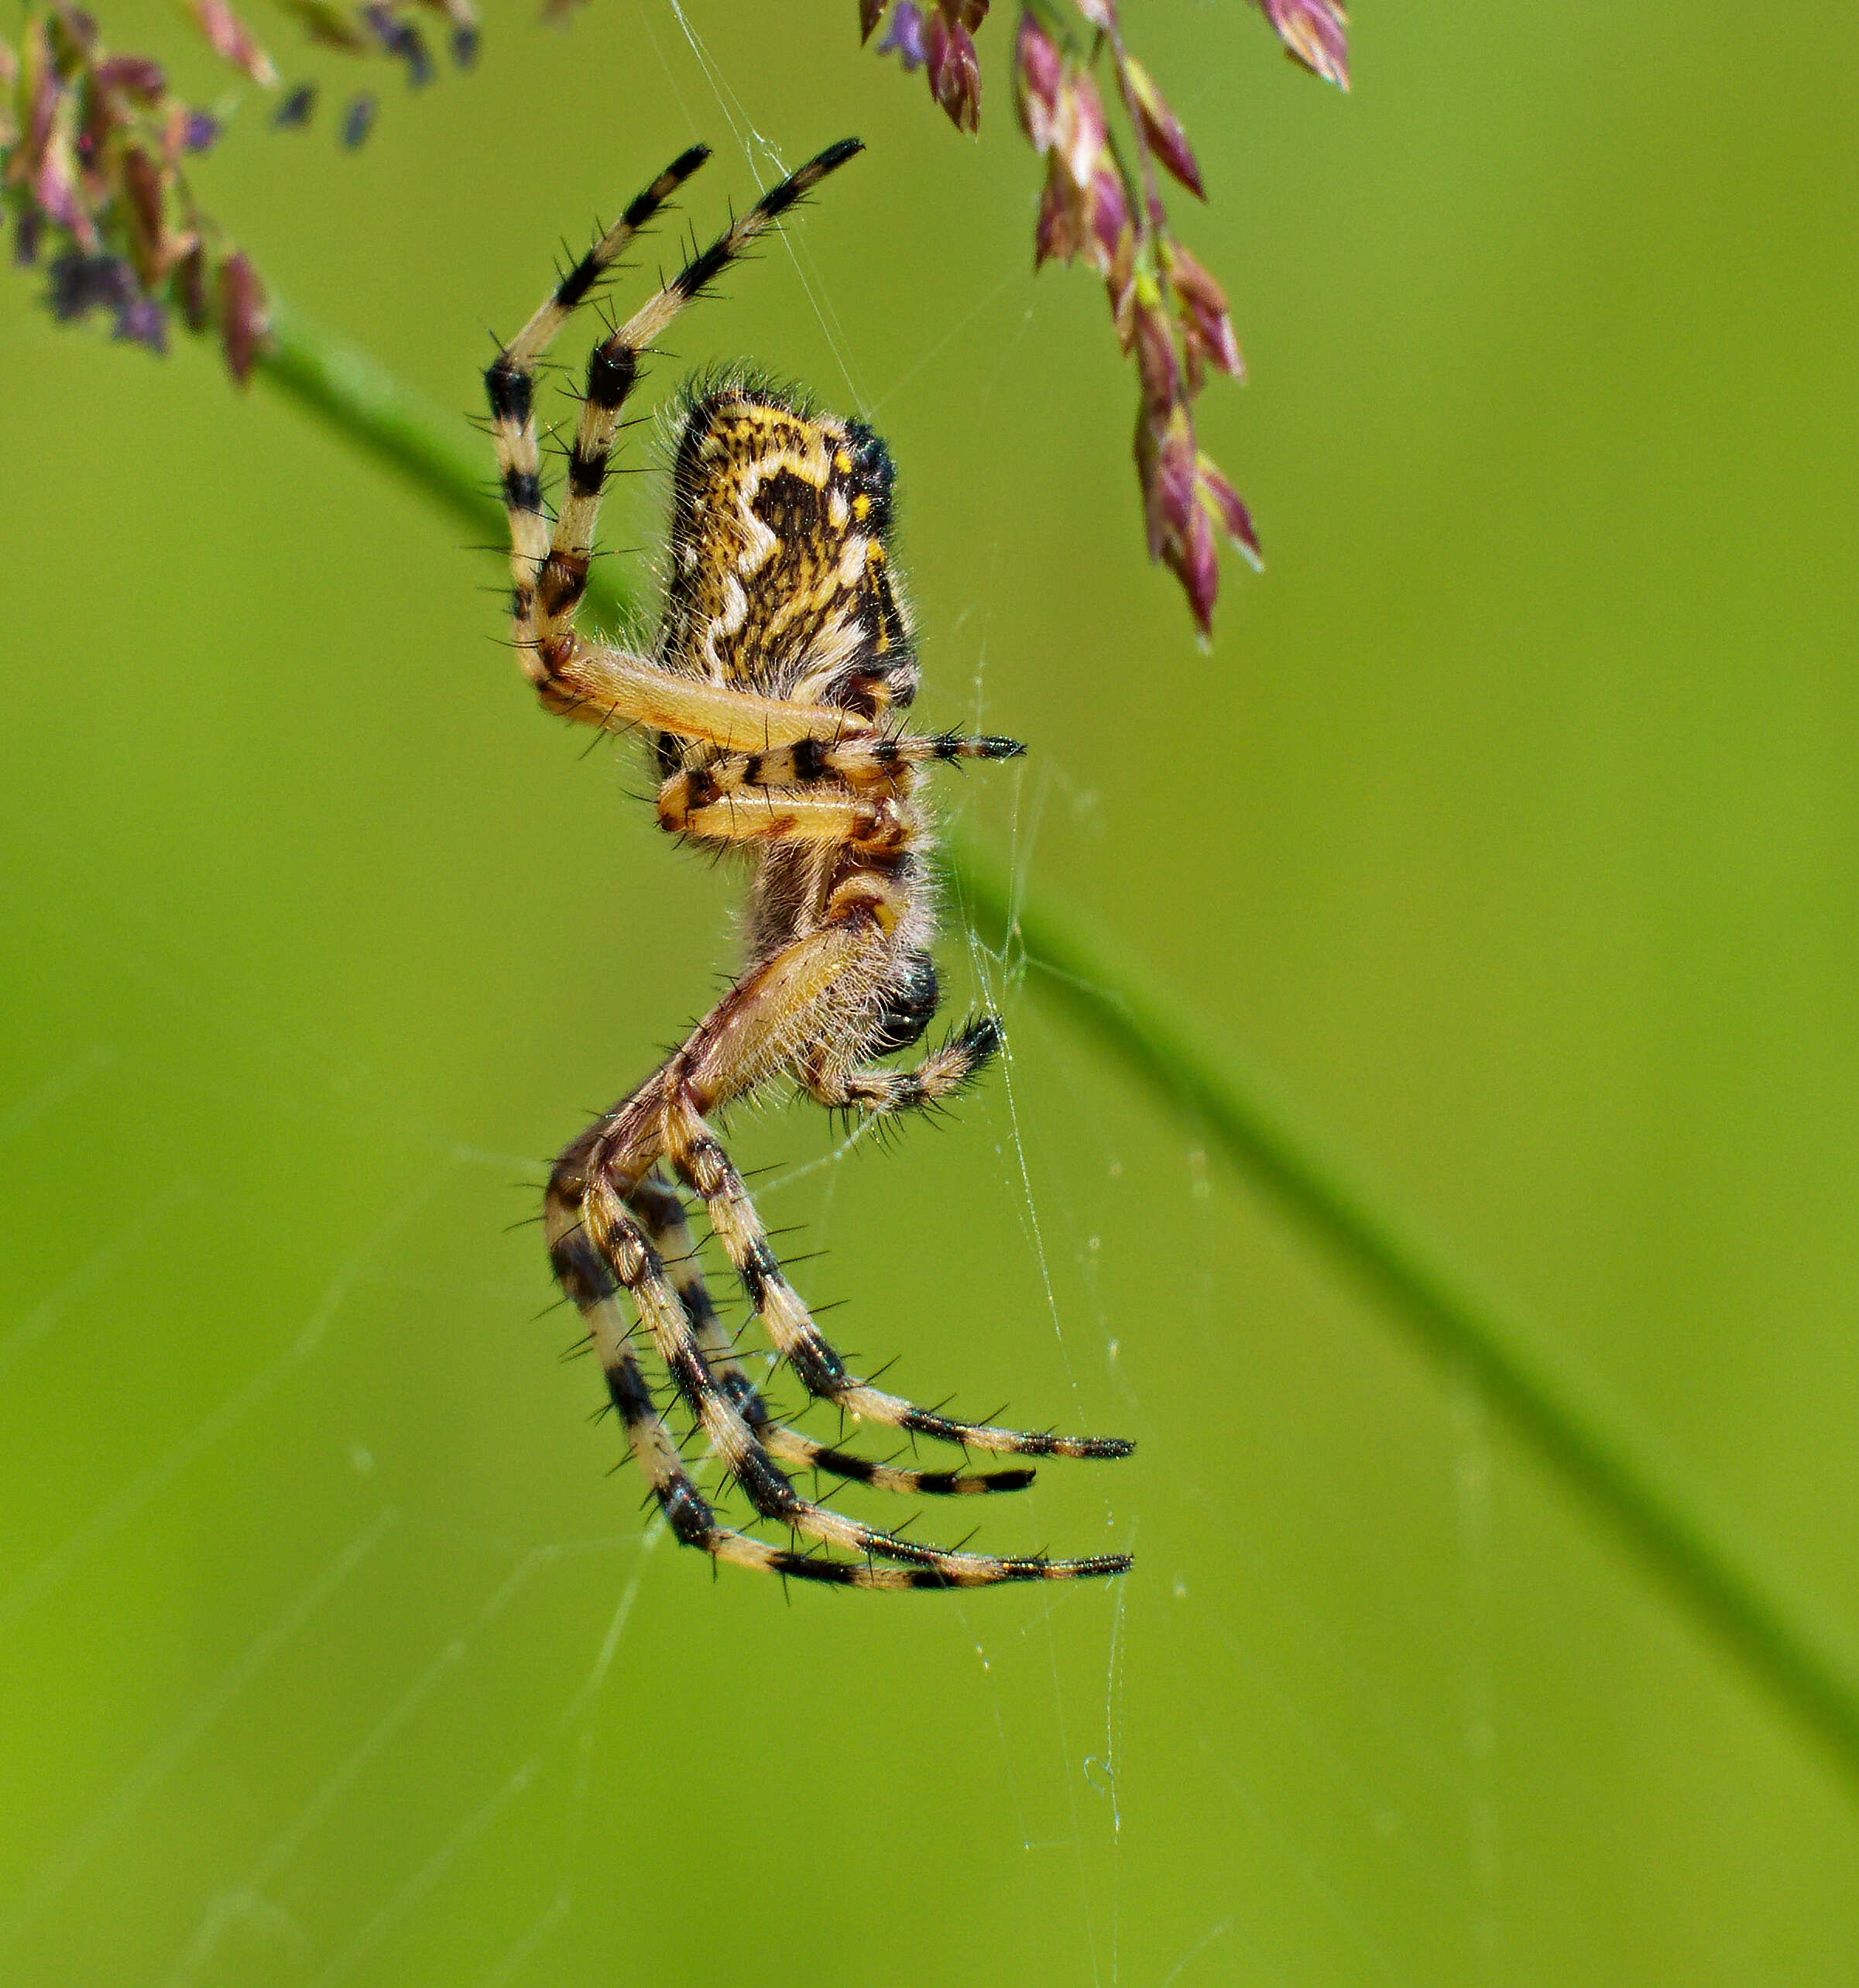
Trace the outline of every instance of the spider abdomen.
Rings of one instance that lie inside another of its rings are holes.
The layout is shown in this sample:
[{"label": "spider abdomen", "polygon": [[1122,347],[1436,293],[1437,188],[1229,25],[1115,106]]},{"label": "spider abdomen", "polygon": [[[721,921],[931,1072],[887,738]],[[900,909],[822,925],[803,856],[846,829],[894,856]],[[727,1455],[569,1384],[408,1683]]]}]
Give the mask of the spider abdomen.
[{"label": "spider abdomen", "polygon": [[813,411],[801,396],[767,384],[716,387],[689,400],[674,455],[669,571],[657,652],[664,665],[783,697],[842,706],[868,716],[914,694],[917,677],[909,621],[891,570],[889,541],[894,522],[895,470],[883,441],[866,425]]}]

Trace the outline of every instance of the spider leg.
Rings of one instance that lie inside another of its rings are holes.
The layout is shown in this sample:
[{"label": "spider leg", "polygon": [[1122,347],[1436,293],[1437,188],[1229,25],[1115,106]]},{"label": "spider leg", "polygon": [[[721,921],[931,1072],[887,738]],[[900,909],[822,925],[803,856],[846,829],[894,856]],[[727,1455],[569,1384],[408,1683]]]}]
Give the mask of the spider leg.
[{"label": "spider leg", "polygon": [[998,1049],[1003,1038],[998,1018],[987,1014],[972,1017],[948,1042],[911,1069],[896,1070],[879,1066],[837,1069],[828,1058],[816,1056],[803,1067],[801,1081],[810,1096],[831,1110],[855,1110],[872,1117],[931,1107],[970,1082]]},{"label": "spider leg", "polygon": [[995,736],[967,737],[952,733],[928,736],[886,737],[861,731],[830,743],[811,736],[770,750],[733,754],[669,777],[661,787],[657,801],[660,820],[666,825],[712,802],[744,789],[786,789],[831,781],[855,788],[907,788],[911,772],[927,763],[965,758],[1001,759],[1019,757],[1025,749],[1017,741]]},{"label": "spider leg", "polygon": [[[693,1411],[708,1441],[761,1516],[786,1524],[795,1533],[866,1559],[873,1556],[902,1563],[913,1578],[888,1585],[967,1588],[1028,1581],[1065,1580],[1122,1572],[1130,1564],[1125,1555],[1056,1561],[1038,1556],[1007,1558],[953,1551],[906,1540],[804,1499],[770,1458],[715,1378],[654,1248],[612,1176],[602,1170],[588,1184],[578,1235],[589,1243],[614,1282],[627,1289],[678,1392]],[[581,1271],[571,1238],[564,1237],[554,1245],[557,1272],[566,1284]],[[623,1365],[615,1399],[623,1413],[637,1410]],[[597,1348],[612,1328],[597,1304],[588,1322]]]},{"label": "spider leg", "polygon": [[859,722],[833,707],[784,700],[673,673],[632,652],[570,636],[551,642],[545,651],[527,648],[524,667],[537,658],[537,671],[531,673],[544,703],[561,716],[619,733],[642,728],[700,742],[727,754],[741,754],[750,748],[837,740]]},{"label": "spider leg", "polygon": [[743,1182],[708,1126],[703,1113],[753,1090],[792,1066],[794,1043],[829,1037],[835,1003],[840,1020],[862,1011],[894,963],[888,949],[904,886],[874,871],[857,871],[837,888],[822,926],[769,958],[729,991],[661,1070],[564,1151],[557,1161],[547,1196],[550,1209],[578,1208],[602,1175],[633,1187],[662,1156],[698,1195],[770,1341],[811,1394],[860,1417],[966,1447],[1021,1454],[1110,1458],[1130,1454],[1134,1445],[1119,1439],[1017,1430],[949,1419],[852,1376],[783,1276]]},{"label": "spider leg", "polygon": [[660,826],[669,832],[728,843],[803,843],[845,849],[860,855],[902,848],[911,828],[889,800],[804,788],[759,788],[739,790],[681,812],[668,812],[662,791],[659,807]]},{"label": "spider leg", "polygon": [[930,1568],[904,1565],[880,1566],[836,1560],[774,1547],[719,1523],[712,1507],[684,1468],[676,1442],[661,1417],[630,1345],[614,1279],[590,1243],[578,1230],[557,1238],[551,1251],[557,1276],[581,1310],[631,1450],[676,1539],[717,1561],[800,1580],[866,1588],[900,1589],[950,1585]]},{"label": "spider leg", "polygon": [[637,375],[639,356],[722,271],[816,184],[862,149],[858,140],[847,139],[828,148],[772,189],[592,352],[570,465],[566,496],[551,534],[544,511],[533,405],[533,366],[568,318],[635,235],[710,155],[702,145],[688,149],[632,202],[621,218],[565,276],[485,374],[505,501],[511,530],[513,637],[524,671],[555,709],[582,701],[571,686],[564,698],[560,678],[574,643],[567,631],[585,589],[609,455]]},{"label": "spider leg", "polygon": [[907,1496],[987,1494],[1023,1488],[1034,1479],[1031,1468],[973,1474],[897,1467],[875,1462],[824,1444],[775,1420],[746,1369],[737,1358],[710,1297],[679,1197],[654,1174],[640,1183],[630,1197],[632,1207],[660,1255],[692,1331],[721,1386],[773,1458],[795,1468],[809,1468]]},{"label": "spider leg", "polygon": [[702,1114],[790,1066],[794,1042],[830,1039],[833,1002],[855,1013],[883,982],[901,887],[876,871],[858,871],[838,887],[822,927],[777,954],[732,989],[654,1079],[623,1105],[592,1145],[580,1144],[557,1161],[557,1179],[565,1185],[618,1162],[637,1181],[662,1155],[698,1196],[771,1342],[811,1395],[883,1424],[990,1451],[1086,1458],[1120,1458],[1134,1447],[1120,1439],[1065,1436],[957,1421],[879,1389],[850,1374],[782,1274],[743,1183]]},{"label": "spider leg", "polygon": [[672,1379],[715,1452],[759,1512],[832,1548],[904,1562],[914,1578],[872,1585],[961,1586],[1118,1574],[1130,1564],[1127,1555],[1055,1561],[1038,1556],[1009,1559],[949,1551],[900,1539],[801,1499],[719,1379],[632,1200],[661,1157],[695,1188],[774,1344],[813,1393],[880,1422],[986,1448],[1039,1454],[1121,1456],[1131,1447],[1121,1442],[1000,1430],[952,1422],[852,1379],[782,1277],[741,1181],[700,1114],[792,1067],[796,1040],[818,1039],[860,1011],[890,967],[907,887],[876,870],[857,870],[832,892],[822,925],[768,959],[734,987],[660,1070],[566,1149],[556,1163],[545,1200],[545,1228],[558,1279],[580,1304],[656,1495],[677,1523],[683,1492],[670,1477],[616,1348],[612,1287],[626,1289]]},{"label": "spider leg", "polygon": [[1130,1454],[1134,1445],[1121,1439],[1068,1436],[963,1422],[934,1413],[856,1378],[820,1332],[803,1302],[784,1276],[740,1176],[702,1119],[688,1110],[674,1123],[669,1155],[678,1173],[704,1200],[706,1213],[771,1341],[811,1394],[857,1416],[968,1447],[1010,1454],[1114,1459]]},{"label": "spider leg", "polygon": [[630,204],[620,219],[563,280],[485,374],[501,479],[512,537],[513,608],[520,654],[533,681],[542,682],[547,674],[536,656],[532,617],[535,586],[549,550],[549,530],[543,509],[540,480],[540,455],[533,406],[534,366],[568,317],[625,247],[710,155],[701,145],[688,149]]},{"label": "spider leg", "polygon": [[856,139],[845,139],[827,149],[770,190],[595,349],[588,362],[585,393],[569,465],[568,489],[535,589],[535,635],[544,642],[572,618],[585,585],[608,460],[623,409],[636,383],[640,354],[650,349],[674,321],[755,239],[776,225],[782,214],[863,148]]}]

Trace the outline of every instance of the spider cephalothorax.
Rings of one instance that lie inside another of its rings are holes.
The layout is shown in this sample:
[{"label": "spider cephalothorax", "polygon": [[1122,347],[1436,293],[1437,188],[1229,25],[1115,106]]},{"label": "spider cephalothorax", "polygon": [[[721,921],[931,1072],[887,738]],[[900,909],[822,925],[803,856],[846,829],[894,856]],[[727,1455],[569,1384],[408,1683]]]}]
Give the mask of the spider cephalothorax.
[{"label": "spider cephalothorax", "polygon": [[[1000,1043],[995,1018],[974,1017],[912,1069],[883,1068],[873,1060],[917,1042],[938,1006],[928,819],[914,789],[935,761],[1011,757],[1022,749],[1005,738],[911,734],[899,722],[918,684],[907,617],[889,567],[893,465],[873,431],[763,385],[718,383],[688,398],[673,469],[674,510],[662,626],[650,655],[595,643],[576,627],[608,459],[644,350],[744,248],[860,146],[845,140],[784,180],[593,351],[563,498],[551,530],[540,490],[533,371],[550,341],[629,242],[708,155],[696,146],[676,160],[570,272],[485,376],[513,539],[513,638],[520,662],[548,709],[597,727],[656,735],[660,822],[668,831],[753,858],[744,973],[684,1045],[560,1155],[546,1194],[544,1221],[554,1274],[580,1309],[633,1451],[677,1538],[718,1559],[801,1578],[872,1588],[942,1588],[1120,1573],[1127,1557],[1003,1558],[931,1547],[877,1530],[801,1497],[787,1472],[804,1467],[906,1494],[966,1494],[1022,1488],[1030,1468],[972,1474],[883,1464],[824,1444],[774,1420],[720,1324],[701,1276],[677,1183],[699,1199],[764,1331],[808,1393],[853,1417],[969,1448],[1026,1455],[1117,1458],[1130,1444],[959,1422],[880,1390],[849,1373],[782,1273],[739,1174],[711,1130],[708,1116],[784,1077],[828,1107],[873,1116],[928,1107],[972,1079]],[[722,1525],[686,1470],[632,1348],[623,1289],[680,1399],[756,1512],[812,1546],[779,1547]]]}]

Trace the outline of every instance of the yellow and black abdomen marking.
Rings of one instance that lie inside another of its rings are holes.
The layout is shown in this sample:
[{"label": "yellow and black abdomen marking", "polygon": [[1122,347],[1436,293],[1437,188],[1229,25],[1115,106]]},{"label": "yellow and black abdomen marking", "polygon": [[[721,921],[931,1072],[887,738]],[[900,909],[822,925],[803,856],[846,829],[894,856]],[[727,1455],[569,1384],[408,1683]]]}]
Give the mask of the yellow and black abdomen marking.
[{"label": "yellow and black abdomen marking", "polygon": [[868,426],[816,415],[797,397],[760,386],[725,387],[697,398],[687,412],[674,460],[670,568],[659,654],[665,663],[774,695],[797,695],[869,716],[914,696],[917,675],[908,625],[890,569],[887,541],[894,518],[894,468],[882,441]]}]

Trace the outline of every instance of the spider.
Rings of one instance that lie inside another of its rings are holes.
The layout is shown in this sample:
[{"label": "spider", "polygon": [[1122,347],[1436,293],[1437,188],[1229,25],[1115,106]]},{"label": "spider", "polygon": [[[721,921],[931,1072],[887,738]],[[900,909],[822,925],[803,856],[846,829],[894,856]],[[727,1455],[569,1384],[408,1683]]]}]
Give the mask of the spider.
[{"label": "spider", "polygon": [[[485,376],[512,540],[513,646],[548,710],[608,731],[641,730],[656,740],[660,826],[705,846],[751,859],[746,969],[680,1048],[561,1153],[545,1193],[544,1223],[554,1275],[581,1313],[632,1450],[676,1539],[721,1562],[856,1588],[940,1588],[1120,1574],[1127,1556],[999,1557],[919,1544],[801,1496],[789,1473],[804,1468],[906,1495],[1001,1492],[1029,1484],[1031,1468],[972,1474],[880,1463],[817,1440],[775,1418],[720,1324],[698,1265],[679,1185],[699,1200],[765,1334],[809,1395],[857,1418],[971,1449],[1029,1456],[1123,1457],[1130,1444],[960,1422],[880,1390],[848,1371],[785,1276],[710,1116],[788,1077],[825,1107],[875,1117],[932,1107],[976,1076],[1002,1041],[994,1016],[973,1017],[911,1070],[875,1061],[918,1042],[938,1006],[928,820],[914,788],[937,762],[1016,757],[1023,747],[1004,737],[910,734],[896,722],[919,682],[909,623],[888,565],[894,469],[883,444],[866,425],[819,414],[796,396],[739,380],[688,390],[676,457],[666,597],[650,654],[595,642],[577,628],[607,462],[643,353],[753,241],[862,147],[845,139],[783,180],[592,350],[561,504],[550,529],[540,493],[533,375],[553,339],[635,236],[709,156],[698,145],[675,160],[569,271]],[[788,1530],[785,1547],[724,1525],[687,1471],[634,1351],[622,1290],[696,1428],[761,1518]]]}]

